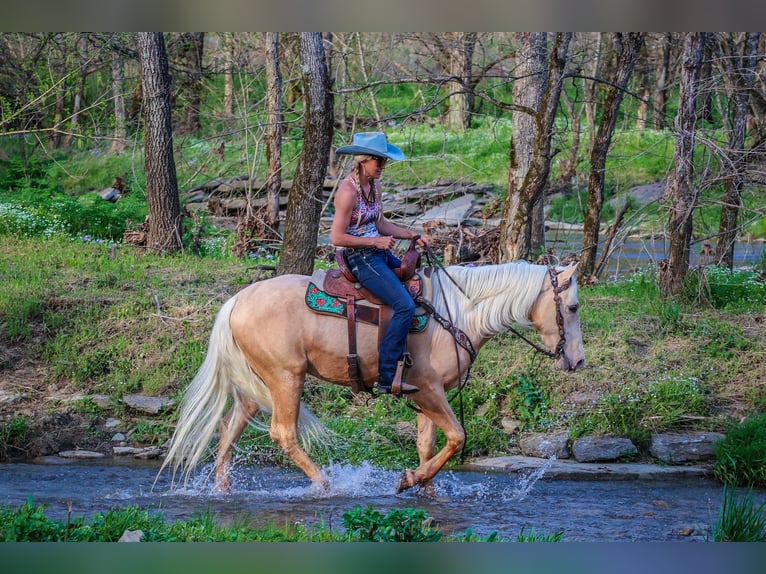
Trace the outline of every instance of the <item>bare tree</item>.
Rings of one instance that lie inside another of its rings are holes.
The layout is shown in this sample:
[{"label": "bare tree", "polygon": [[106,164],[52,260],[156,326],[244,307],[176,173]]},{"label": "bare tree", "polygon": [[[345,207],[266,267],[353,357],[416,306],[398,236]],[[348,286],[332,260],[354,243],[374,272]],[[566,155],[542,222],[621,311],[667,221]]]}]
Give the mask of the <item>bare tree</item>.
[{"label": "bare tree", "polygon": [[[513,102],[532,110],[539,110],[546,87],[547,59],[547,33],[525,33],[517,33],[518,44],[516,72],[518,78],[513,85]],[[510,149],[509,191],[521,189],[529,172],[535,151],[535,142],[537,137],[538,127],[536,116],[527,113],[515,112],[512,117],[513,126]],[[531,221],[530,252],[536,252],[544,248],[545,241],[544,230],[544,195],[542,192],[533,204]]]},{"label": "bare tree", "polygon": [[604,199],[604,188],[606,160],[614,131],[620,106],[637,57],[644,41],[645,33],[614,33],[612,38],[616,53],[616,62],[613,77],[604,78],[607,84],[604,102],[601,111],[596,134],[591,146],[587,206],[584,225],[580,268],[578,272],[581,276],[593,274],[598,246],[599,230]]},{"label": "bare tree", "polygon": [[696,206],[697,194],[693,180],[693,160],[697,115],[696,102],[699,91],[699,82],[707,34],[697,32],[685,34],[684,42],[678,111],[674,121],[675,142],[674,161],[674,169],[665,191],[670,206],[669,225],[669,240],[668,259],[661,262],[659,279],[663,294],[669,296],[678,294],[683,286],[683,282],[689,267],[690,244],[692,231],[693,213]]},{"label": "bare tree", "polygon": [[127,125],[125,99],[123,91],[124,77],[124,58],[119,52],[113,51],[112,56],[111,68],[112,74],[112,91],[114,111],[114,131],[112,143],[110,148],[113,153],[120,153],[125,150],[127,142]]},{"label": "bare tree", "polygon": [[534,205],[542,195],[550,172],[551,156],[551,137],[563,83],[564,68],[566,63],[568,47],[573,33],[556,33],[553,39],[547,65],[542,96],[538,108],[525,110],[534,118],[536,128],[528,168],[522,180],[518,182],[514,172],[518,166],[515,149],[511,151],[511,163],[508,190],[500,226],[499,260],[510,261],[529,258],[532,244],[532,221]]},{"label": "bare tree", "polygon": [[148,209],[148,228],[147,243],[148,247],[161,252],[174,252],[182,248],[181,235],[181,216],[175,163],[173,155],[173,144],[170,93],[170,79],[168,63],[163,33],[142,32],[137,35],[143,82],[143,109],[145,132],[145,152],[146,190]]},{"label": "bare tree", "polygon": [[455,131],[463,132],[470,127],[472,106],[471,95],[471,81],[474,53],[478,36],[477,32],[460,32],[454,33],[449,48],[449,72],[451,79],[448,85],[450,92],[449,101],[448,126]]},{"label": "bare tree", "polygon": [[721,34],[716,45],[724,77],[724,83],[729,108],[727,146],[727,160],[724,166],[724,191],[719,228],[719,237],[716,247],[716,256],[720,264],[732,268],[734,246],[737,234],[739,213],[742,201],[741,192],[744,181],[747,161],[745,151],[745,138],[747,131],[747,118],[750,94],[754,84],[759,42],[761,32],[751,32],[746,34],[728,33]]},{"label": "bare tree", "polygon": [[673,43],[673,35],[670,31],[662,35],[656,43],[656,51],[653,98],[653,128],[660,131],[666,127],[666,110],[671,71],[671,51]]},{"label": "bare tree", "polygon": [[202,98],[203,58],[204,54],[204,32],[184,32],[176,39],[175,46],[180,63],[179,91],[183,93],[184,98],[181,121],[178,133],[198,135],[201,129],[200,109]]},{"label": "bare tree", "polygon": [[305,33],[300,33],[301,74],[305,106],[303,147],[288,198],[284,239],[278,269],[279,274],[294,273],[309,274],[313,271],[320,215],[323,199],[323,186],[333,133],[333,98],[331,90],[331,81],[321,33]]},{"label": "bare tree", "polygon": [[282,169],[281,158],[283,131],[282,93],[282,77],[280,68],[279,45],[279,32],[267,32],[266,37],[266,64],[268,121],[266,147],[268,168],[267,179],[267,195],[268,223],[272,228],[277,229],[279,222],[279,196],[282,186]]}]

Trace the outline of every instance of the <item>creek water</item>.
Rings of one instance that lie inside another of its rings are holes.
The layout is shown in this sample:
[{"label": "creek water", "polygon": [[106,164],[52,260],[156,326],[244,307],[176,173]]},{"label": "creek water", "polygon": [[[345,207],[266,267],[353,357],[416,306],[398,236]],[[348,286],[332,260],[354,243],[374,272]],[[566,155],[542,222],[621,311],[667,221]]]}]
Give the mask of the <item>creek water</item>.
[{"label": "creek water", "polygon": [[[45,504],[47,517],[65,520],[70,502],[73,516],[90,517],[95,513],[132,505],[160,512],[168,520],[188,519],[200,512],[210,511],[222,525],[244,520],[253,526],[296,524],[319,525],[343,531],[342,516],[345,511],[370,505],[384,514],[393,509],[423,508],[443,533],[463,535],[469,527],[474,535],[484,537],[495,531],[502,539],[514,539],[521,532],[563,532],[565,541],[678,541],[705,540],[718,516],[723,490],[717,482],[693,479],[666,481],[599,481],[547,480],[543,469],[531,475],[457,470],[442,471],[435,480],[436,497],[427,497],[413,489],[400,494],[395,493],[398,472],[373,468],[365,463],[359,466],[333,465],[325,469],[332,485],[329,493],[315,488],[299,470],[262,466],[234,466],[232,493],[215,494],[207,477],[211,467],[202,468],[185,487],[170,488],[170,476],[166,472],[158,476],[158,462],[114,459],[105,461],[79,461],[66,464],[13,463],[0,465],[0,505],[19,507],[31,497],[35,505]],[[753,494],[758,504],[766,499],[766,491]]]},{"label": "creek water", "polygon": [[[636,271],[655,266],[663,259],[667,257],[667,246],[664,240],[655,238],[642,240],[630,239],[615,247],[608,260],[605,272],[602,279],[615,278],[631,274]],[[574,252],[579,252],[581,248],[582,232],[569,230],[553,229],[546,234],[546,246],[553,249],[556,254],[561,256]],[[764,256],[764,242],[759,240],[754,242],[739,242],[735,244],[733,259],[734,268],[749,268],[761,262]],[[701,253],[703,247],[695,244],[690,251],[690,265],[693,269],[701,264],[712,264],[712,258],[706,261],[706,256]],[[597,257],[601,256],[602,251],[600,247]]]}]

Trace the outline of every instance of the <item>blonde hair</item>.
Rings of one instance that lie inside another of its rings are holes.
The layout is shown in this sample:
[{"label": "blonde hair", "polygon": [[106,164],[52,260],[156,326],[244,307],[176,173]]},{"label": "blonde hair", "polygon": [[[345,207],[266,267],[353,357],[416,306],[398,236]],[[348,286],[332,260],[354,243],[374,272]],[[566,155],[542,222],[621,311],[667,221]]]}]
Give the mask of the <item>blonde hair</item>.
[{"label": "blonde hair", "polygon": [[[369,160],[377,159],[377,156],[363,154],[353,155],[353,161],[350,173],[357,185],[361,188],[361,183],[362,163]],[[376,195],[376,191],[375,180],[369,176],[370,185],[373,192],[373,199]]]}]

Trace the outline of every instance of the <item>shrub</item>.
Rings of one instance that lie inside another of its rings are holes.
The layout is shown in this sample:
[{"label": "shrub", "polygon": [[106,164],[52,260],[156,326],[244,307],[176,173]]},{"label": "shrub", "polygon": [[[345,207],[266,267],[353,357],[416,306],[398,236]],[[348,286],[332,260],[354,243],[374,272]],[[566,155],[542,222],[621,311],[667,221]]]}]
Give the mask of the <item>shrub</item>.
[{"label": "shrub", "polygon": [[714,445],[716,460],[714,467],[715,476],[723,483],[734,486],[759,487],[766,486],[766,412],[746,419],[743,423],[734,426],[728,430],[725,438]]},{"label": "shrub", "polygon": [[391,542],[423,542],[440,541],[441,533],[431,528],[431,520],[427,516],[426,511],[418,509],[393,509],[385,516],[370,505],[364,511],[358,506],[351,510],[344,512],[342,519],[348,535],[352,540]]},{"label": "shrub", "polygon": [[717,522],[713,530],[713,537],[715,542],[761,542],[766,541],[766,516],[764,512],[765,502],[756,508],[753,498],[752,491],[748,491],[740,500],[735,490],[727,485],[724,490],[722,503]]}]

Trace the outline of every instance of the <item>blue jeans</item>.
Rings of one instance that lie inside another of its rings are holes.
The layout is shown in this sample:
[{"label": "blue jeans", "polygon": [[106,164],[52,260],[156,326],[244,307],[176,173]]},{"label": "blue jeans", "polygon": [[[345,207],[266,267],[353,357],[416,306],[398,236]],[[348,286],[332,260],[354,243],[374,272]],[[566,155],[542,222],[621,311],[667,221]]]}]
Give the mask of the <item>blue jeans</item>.
[{"label": "blue jeans", "polygon": [[403,357],[407,337],[416,309],[413,299],[392,270],[401,266],[400,260],[389,251],[373,248],[347,250],[347,258],[351,271],[360,283],[393,310],[393,315],[380,344],[379,353],[379,386],[390,388],[393,382],[398,361]]}]

